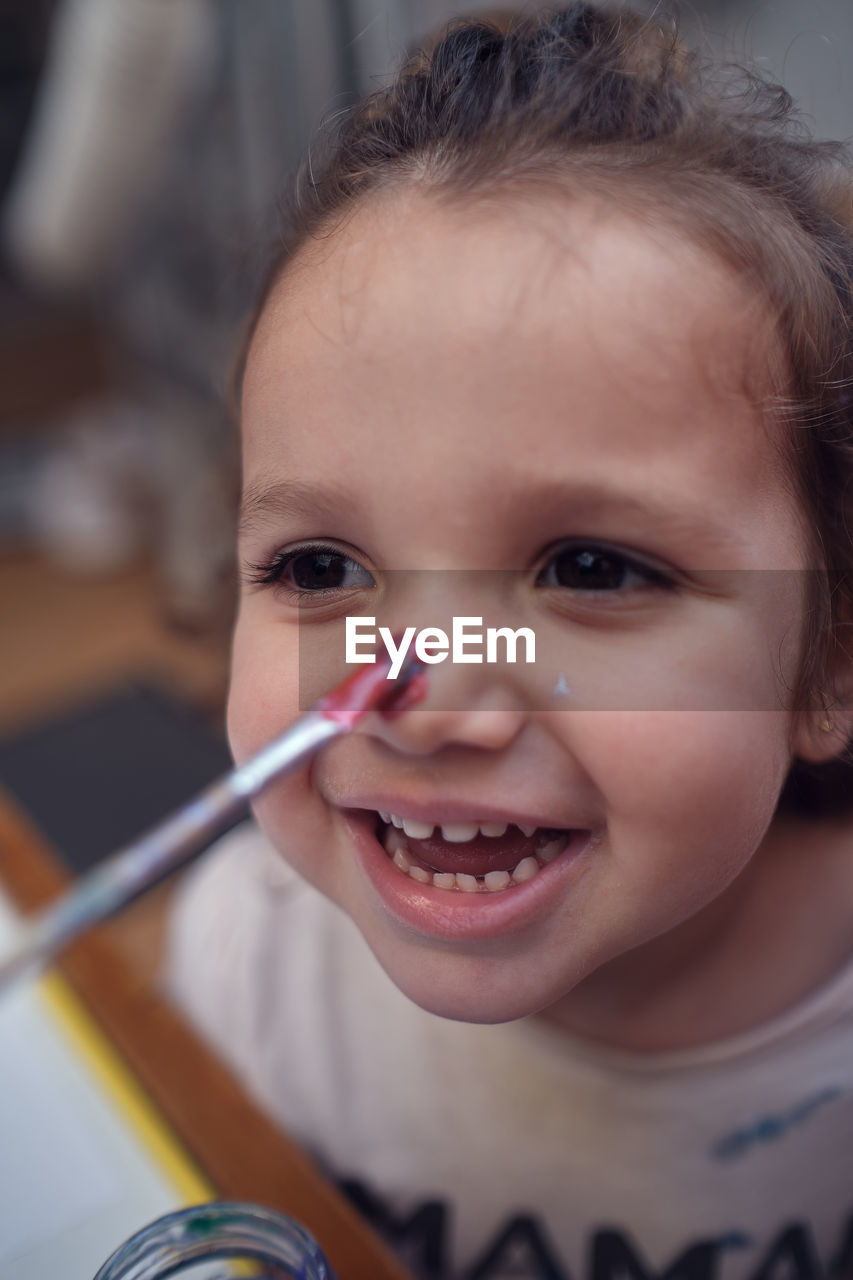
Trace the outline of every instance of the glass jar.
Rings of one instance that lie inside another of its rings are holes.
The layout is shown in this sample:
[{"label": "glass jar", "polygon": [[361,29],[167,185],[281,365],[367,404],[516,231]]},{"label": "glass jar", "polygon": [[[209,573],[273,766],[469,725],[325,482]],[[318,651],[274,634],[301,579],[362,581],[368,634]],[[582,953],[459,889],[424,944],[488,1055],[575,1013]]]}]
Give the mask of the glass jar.
[{"label": "glass jar", "polygon": [[254,1280],[335,1280],[334,1274],[318,1244],[306,1230],[293,1220],[272,1210],[248,1203],[212,1202],[165,1215],[142,1229],[117,1249],[99,1270],[94,1280],[162,1280],[172,1276],[187,1280],[230,1280],[231,1276]]}]

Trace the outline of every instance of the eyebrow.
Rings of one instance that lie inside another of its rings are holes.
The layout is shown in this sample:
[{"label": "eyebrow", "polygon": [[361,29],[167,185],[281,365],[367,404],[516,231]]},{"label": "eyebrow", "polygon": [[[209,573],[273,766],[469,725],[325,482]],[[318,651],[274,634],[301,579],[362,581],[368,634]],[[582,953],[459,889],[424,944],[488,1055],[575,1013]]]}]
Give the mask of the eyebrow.
[{"label": "eyebrow", "polygon": [[267,520],[291,517],[332,516],[343,511],[350,513],[357,505],[351,492],[333,484],[320,485],[294,480],[284,480],[269,484],[256,483],[247,486],[241,499],[238,517],[238,535],[243,536],[254,531]]},{"label": "eyebrow", "polygon": [[644,525],[643,532],[659,534],[671,541],[701,542],[704,549],[724,555],[730,554],[742,548],[742,544],[729,528],[708,517],[703,508],[677,504],[666,499],[657,503],[654,498],[640,497],[634,493],[592,484],[581,484],[571,488],[549,484],[531,493],[527,501],[551,518],[563,512],[582,521],[594,516],[637,518]]},{"label": "eyebrow", "polygon": [[[708,519],[700,509],[683,508],[639,497],[635,494],[592,484],[568,485],[550,483],[523,491],[504,489],[500,495],[510,511],[516,511],[520,501],[541,519],[556,520],[568,517],[581,522],[594,516],[639,518],[652,531],[674,541],[701,542],[705,550],[727,556],[739,549],[740,543],[727,528]],[[294,480],[283,480],[268,484],[256,483],[247,486],[242,498],[238,518],[238,532],[241,537],[254,532],[267,521],[285,518],[332,518],[357,514],[358,505],[351,491],[332,483],[318,484]]]}]

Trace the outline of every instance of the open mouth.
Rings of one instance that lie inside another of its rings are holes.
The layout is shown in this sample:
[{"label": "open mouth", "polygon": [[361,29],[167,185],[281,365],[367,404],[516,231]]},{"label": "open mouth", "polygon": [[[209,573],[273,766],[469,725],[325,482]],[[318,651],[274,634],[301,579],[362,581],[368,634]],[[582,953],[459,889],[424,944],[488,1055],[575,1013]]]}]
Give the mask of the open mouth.
[{"label": "open mouth", "polygon": [[590,831],[522,826],[500,822],[430,824],[379,811],[377,815],[377,838],[396,868],[412,880],[450,892],[496,894],[530,881],[568,849],[589,838]]}]

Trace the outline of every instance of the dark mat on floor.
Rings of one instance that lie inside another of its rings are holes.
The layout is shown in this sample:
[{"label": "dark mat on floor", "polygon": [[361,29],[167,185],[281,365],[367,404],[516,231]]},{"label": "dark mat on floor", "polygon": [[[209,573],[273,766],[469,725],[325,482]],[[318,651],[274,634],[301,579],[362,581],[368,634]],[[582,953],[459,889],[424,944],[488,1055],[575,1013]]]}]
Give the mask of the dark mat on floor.
[{"label": "dark mat on floor", "polygon": [[73,871],[81,872],[149,828],[230,767],[230,758],[223,735],[218,734],[199,713],[153,685],[136,683],[100,696],[0,742],[0,786],[10,791]]}]

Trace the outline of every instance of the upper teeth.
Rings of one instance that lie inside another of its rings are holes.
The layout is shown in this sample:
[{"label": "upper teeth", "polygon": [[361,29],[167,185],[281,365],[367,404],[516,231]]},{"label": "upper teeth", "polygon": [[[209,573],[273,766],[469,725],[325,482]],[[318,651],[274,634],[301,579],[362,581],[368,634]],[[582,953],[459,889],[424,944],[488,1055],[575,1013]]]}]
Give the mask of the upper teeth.
[{"label": "upper teeth", "polygon": [[[471,822],[445,823],[440,825],[441,836],[444,840],[454,843],[460,843],[472,840],[479,834],[489,837],[500,837],[506,833],[509,823],[497,821],[486,821],[481,823]],[[417,839],[425,839],[432,836],[437,824],[430,823],[405,817],[391,813],[379,811],[379,815],[383,822],[403,830],[407,836]],[[518,824],[521,831],[527,837],[532,836],[538,828],[534,825],[526,825]]]}]

